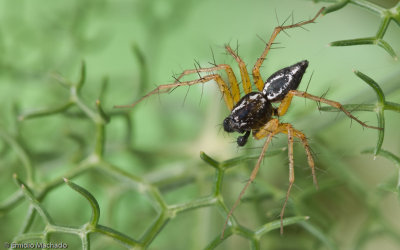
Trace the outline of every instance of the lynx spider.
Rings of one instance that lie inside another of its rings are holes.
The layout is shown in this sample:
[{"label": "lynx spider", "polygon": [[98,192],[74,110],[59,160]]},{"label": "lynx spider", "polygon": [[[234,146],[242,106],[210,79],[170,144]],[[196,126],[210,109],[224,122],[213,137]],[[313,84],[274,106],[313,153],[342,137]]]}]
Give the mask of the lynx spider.
[{"label": "lynx spider", "polygon": [[[118,108],[132,108],[151,95],[168,92],[173,89],[180,86],[190,86],[196,84],[209,82],[213,80],[217,83],[227,107],[232,112],[223,122],[224,130],[229,133],[236,132],[245,134],[237,138],[237,146],[244,146],[251,132],[255,139],[259,140],[266,137],[262,150],[248,180],[228,214],[220,237],[224,238],[224,233],[230,217],[240,201],[246,190],[256,177],[267,149],[274,135],[281,133],[288,134],[289,180],[289,185],[280,215],[281,223],[280,233],[283,233],[283,218],[289,195],[295,180],[294,172],[293,149],[294,136],[300,139],[307,155],[308,164],[311,169],[314,184],[318,189],[318,184],[316,176],[314,162],[308,141],[304,133],[296,129],[289,123],[280,123],[278,119],[286,113],[294,96],[306,98],[332,106],[342,111],[349,117],[365,127],[376,129],[382,129],[377,127],[368,125],[356,118],[338,102],[315,96],[297,89],[308,65],[308,61],[304,60],[293,65],[282,69],[273,74],[264,82],[260,74],[260,69],[277,36],[281,31],[298,27],[315,22],[324,9],[322,7],[312,19],[284,26],[280,25],[275,28],[263,52],[256,62],[252,71],[253,81],[258,91],[252,92],[251,82],[245,63],[229,45],[225,45],[226,51],[235,59],[239,66],[243,89],[246,95],[240,97],[239,85],[235,75],[230,65],[222,64],[207,68],[199,68],[186,70],[181,73],[174,83],[161,85],[132,104],[116,106]],[[179,81],[185,76],[202,72],[211,72],[211,74],[189,81]],[[213,72],[223,70],[227,73],[229,85],[222,79],[221,75]],[[276,109],[270,104],[274,102],[281,102]]]}]

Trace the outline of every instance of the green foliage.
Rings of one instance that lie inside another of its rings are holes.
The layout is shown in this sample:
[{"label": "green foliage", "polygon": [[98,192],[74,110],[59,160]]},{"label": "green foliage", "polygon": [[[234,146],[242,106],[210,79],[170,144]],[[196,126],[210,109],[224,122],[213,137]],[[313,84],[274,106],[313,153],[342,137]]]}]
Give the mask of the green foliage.
[{"label": "green foliage", "polygon": [[[265,45],[256,37],[268,38],[276,23],[274,9],[278,17],[294,11],[287,21],[293,18],[293,22],[315,14],[321,6],[310,6],[298,1],[283,1],[276,6],[264,1],[237,2],[227,1],[156,1],[111,2],[97,1],[61,1],[39,5],[34,1],[2,1],[0,9],[0,52],[0,182],[0,243],[64,242],[72,249],[242,249],[248,246],[253,249],[370,249],[379,244],[382,249],[397,249],[400,244],[400,233],[397,226],[400,195],[398,115],[399,77],[398,62],[380,58],[381,52],[366,51],[369,60],[358,59],[360,51],[342,52],[337,48],[324,48],[325,39],[335,38],[342,32],[331,14],[302,29],[288,31],[290,37],[283,34],[277,39],[286,49],[273,49],[264,65],[264,76],[295,61],[307,58],[315,72],[309,88],[304,81],[301,87],[314,95],[333,87],[327,98],[339,101],[348,109],[364,119],[372,112],[376,113],[381,131],[344,126],[341,122],[347,116],[341,115],[334,120],[326,112],[318,113],[315,103],[296,100],[283,121],[291,122],[308,136],[315,158],[320,189],[313,187],[304,151],[300,145],[295,147],[296,187],[290,197],[284,221],[284,236],[279,235],[279,214],[287,189],[287,140],[284,136],[275,138],[265,158],[259,174],[230,219],[223,240],[220,235],[224,221],[257,159],[262,143],[253,141],[244,149],[237,149],[232,138],[217,133],[219,124],[226,113],[217,90],[208,84],[187,90],[176,89],[172,94],[151,98],[132,110],[113,109],[113,105],[129,103],[153,88],[155,84],[167,83],[171,71],[192,68],[191,61],[194,57],[202,65],[212,61],[209,46],[213,47],[217,63],[235,64],[234,60],[220,53],[222,45],[230,39],[239,39],[240,54],[250,66]],[[325,14],[335,11],[339,15],[351,3],[379,14],[381,21],[376,37],[340,41],[329,44],[336,46],[364,44],[377,44],[397,59],[399,39],[390,37],[389,23],[393,20],[399,25],[399,4],[388,9],[362,0],[337,2],[326,9]],[[350,71],[349,60],[360,70],[353,72],[363,81],[360,85]],[[359,37],[362,27],[352,28],[352,34]],[[324,111],[335,111],[328,107],[320,107]]]},{"label": "green foliage", "polygon": [[[400,112],[400,103],[389,102],[385,100],[385,95],[379,85],[372,79],[366,75],[358,71],[354,71],[355,74],[364,81],[370,86],[372,87],[376,94],[378,100],[376,104],[348,104],[344,105],[345,109],[353,111],[365,111],[374,112],[377,114],[378,126],[383,129],[378,131],[378,138],[376,147],[374,151],[374,157],[380,153],[384,138],[385,125],[384,110],[391,110],[396,112]],[[338,111],[330,107],[321,107],[320,110],[325,111]]]},{"label": "green foliage", "polygon": [[[400,26],[400,1],[394,6],[390,8],[385,8],[379,5],[366,0],[338,0],[337,3],[331,5],[324,10],[323,14],[327,14],[332,12],[337,11],[344,7],[350,3],[354,4],[370,11],[376,14],[381,18],[381,22],[377,32],[375,36],[371,37],[353,39],[336,41],[330,43],[330,46],[342,46],[365,45],[377,45],[381,47],[397,61],[398,57],[395,52],[388,42],[386,42],[383,38],[388,28],[391,21],[395,21],[398,26]],[[323,0],[313,0],[316,2],[323,2]]]}]

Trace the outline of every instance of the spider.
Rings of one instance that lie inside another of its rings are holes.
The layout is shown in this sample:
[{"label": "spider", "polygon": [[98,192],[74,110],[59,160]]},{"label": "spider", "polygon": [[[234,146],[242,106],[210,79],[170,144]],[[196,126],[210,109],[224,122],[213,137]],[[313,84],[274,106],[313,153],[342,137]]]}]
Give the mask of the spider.
[{"label": "spider", "polygon": [[[251,132],[255,140],[266,139],[256,164],[248,180],[228,214],[221,235],[222,239],[230,217],[237,206],[249,185],[254,181],[259,170],[261,162],[273,137],[280,133],[285,133],[288,137],[289,181],[289,185],[280,215],[281,223],[280,232],[283,233],[283,218],[286,206],[295,178],[294,171],[293,148],[294,136],[300,139],[307,155],[308,164],[311,170],[314,184],[317,189],[318,187],[314,163],[309,144],[304,133],[296,129],[289,123],[279,123],[279,117],[285,115],[294,96],[306,98],[332,106],[342,111],[349,117],[365,127],[376,129],[380,128],[368,125],[356,118],[338,102],[315,96],[297,89],[308,66],[309,62],[304,60],[285,68],[281,69],[274,73],[264,82],[260,74],[260,68],[272,46],[275,39],[281,31],[302,26],[314,22],[324,9],[322,7],[312,19],[284,26],[280,25],[275,28],[263,52],[256,62],[252,71],[253,81],[258,91],[253,92],[248,71],[245,64],[229,45],[225,45],[225,49],[236,61],[239,67],[243,88],[245,95],[240,97],[239,85],[231,66],[224,64],[220,64],[213,67],[192,69],[183,71],[174,83],[161,85],[132,104],[116,106],[118,108],[133,107],[143,100],[154,94],[164,93],[180,86],[190,86],[196,84],[209,82],[213,80],[217,83],[227,106],[231,113],[223,122],[223,129],[229,133],[236,132],[244,135],[237,137],[237,145],[241,147],[245,145]],[[199,79],[188,81],[180,81],[184,76],[199,73]],[[227,75],[229,85],[223,80],[220,74],[213,73],[224,69]],[[199,72],[211,72],[211,74],[201,77]],[[277,108],[272,107],[273,102],[281,102]]]}]

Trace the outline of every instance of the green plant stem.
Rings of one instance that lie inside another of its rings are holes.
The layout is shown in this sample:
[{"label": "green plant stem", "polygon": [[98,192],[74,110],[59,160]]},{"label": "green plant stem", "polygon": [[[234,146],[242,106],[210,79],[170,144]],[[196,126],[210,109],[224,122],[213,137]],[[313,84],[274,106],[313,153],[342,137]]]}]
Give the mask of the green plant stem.
[{"label": "green plant stem", "polygon": [[5,201],[0,204],[0,216],[5,214],[9,211],[15,207],[21,202],[22,202],[24,196],[21,190],[18,189],[18,190],[8,197]]},{"label": "green plant stem", "polygon": [[119,232],[107,227],[101,225],[97,225],[94,231],[95,232],[100,233],[107,236],[120,242],[126,246],[132,248],[136,248],[141,246],[141,244],[137,241]]},{"label": "green plant stem", "polygon": [[359,6],[368,10],[375,13],[379,14],[385,11],[386,9],[378,5],[366,0],[351,0],[351,4],[352,3],[355,5]]},{"label": "green plant stem", "polygon": [[208,196],[209,197],[205,197],[190,201],[190,202],[183,203],[181,204],[171,205],[168,207],[169,213],[170,213],[172,217],[174,217],[179,213],[202,207],[209,206],[217,204],[218,200],[216,197]]},{"label": "green plant stem", "polygon": [[[323,15],[336,11],[344,7],[348,4],[351,3],[360,7],[368,10],[380,16],[381,22],[375,36],[374,37],[370,37],[353,39],[336,41],[330,43],[330,46],[343,46],[364,45],[369,44],[373,45],[377,45],[383,48],[386,52],[392,56],[394,60],[398,60],[398,57],[395,52],[393,48],[385,41],[383,39],[389,25],[392,20],[396,22],[400,27],[400,3],[397,3],[397,5],[390,9],[386,9],[376,4],[366,0],[340,0],[335,3],[329,6],[323,11]],[[321,0],[313,0],[317,2],[321,2]]]},{"label": "green plant stem", "polygon": [[70,109],[74,104],[72,101],[70,101],[58,107],[52,108],[48,108],[40,110],[32,111],[21,114],[18,118],[18,120],[22,121],[28,119],[37,118],[50,115],[64,112]]},{"label": "green plant stem", "polygon": [[24,221],[24,223],[19,233],[19,234],[23,234],[28,232],[28,231],[32,225],[34,221],[36,212],[35,207],[32,205],[30,205],[27,212],[26,217]]},{"label": "green plant stem", "polygon": [[[400,157],[395,155],[394,154],[390,152],[385,150],[381,150],[378,155],[383,157],[391,161],[397,168],[398,169],[397,182],[395,190],[398,196],[398,200],[400,200]],[[375,152],[370,149],[366,149],[368,150],[365,150],[361,153],[370,153]]]},{"label": "green plant stem", "polygon": [[[15,176],[16,183],[20,185],[21,189],[25,196],[30,202],[32,207],[40,214],[46,225],[45,230],[41,233],[37,233],[33,234],[24,232],[13,239],[16,242],[38,239],[48,242],[49,236],[52,233],[62,233],[78,235],[81,239],[83,248],[86,249],[90,246],[88,235],[92,233],[99,233],[105,235],[114,239],[129,247],[136,247],[141,245],[138,242],[123,234],[110,228],[97,224],[100,217],[100,208],[95,198],[88,191],[64,178],[64,180],[68,185],[70,187],[86,198],[89,202],[92,208],[92,217],[89,223],[85,224],[81,228],[67,227],[55,225],[46,210],[34,196],[28,188],[26,188],[24,183]],[[31,221],[33,216],[31,215],[27,221]],[[29,213],[33,214],[33,212]]]},{"label": "green plant stem", "polygon": [[106,131],[105,132],[105,127],[103,123],[99,123],[101,124],[96,124],[96,137],[95,148],[94,152],[97,157],[102,158],[104,154],[105,135]]},{"label": "green plant stem", "polygon": [[81,237],[82,249],[85,250],[89,250],[90,248],[90,235],[88,234],[86,234],[85,237]]},{"label": "green plant stem", "polygon": [[[275,220],[275,221],[267,223],[260,227],[255,233],[255,237],[259,240],[261,237],[262,236],[269,232],[273,230],[279,229],[281,226],[281,221],[279,220]],[[298,216],[294,217],[284,218],[282,223],[283,223],[284,226],[295,224],[308,220],[310,218],[307,216]]]},{"label": "green plant stem", "polygon": [[312,224],[307,221],[303,221],[299,223],[299,224],[310,233],[320,240],[323,244],[329,248],[329,249],[334,250],[338,249],[338,248],[333,240],[327,236],[318,228]]},{"label": "green plant stem", "polygon": [[154,223],[153,223],[141,238],[140,240],[145,248],[150,245],[150,244],[162,229],[169,221],[171,217],[167,211],[162,211],[158,216]]},{"label": "green plant stem", "polygon": [[92,209],[92,216],[90,222],[89,222],[91,226],[96,227],[97,223],[98,224],[100,216],[100,208],[98,203],[94,197],[93,195],[92,195],[86,190],[77,185],[65,178],[64,177],[64,182],[70,187],[79,193],[87,199]]},{"label": "green plant stem", "polygon": [[396,103],[390,102],[385,101],[384,107],[383,108],[384,110],[388,110],[395,111],[400,113],[400,104]]},{"label": "green plant stem", "polygon": [[32,193],[28,190],[24,184],[21,184],[21,189],[25,196],[31,203],[32,207],[33,205],[34,207],[44,221],[48,224],[52,224],[52,220],[50,216],[42,206],[34,197]]},{"label": "green plant stem", "polygon": [[28,185],[33,185],[34,181],[34,169],[32,165],[31,161],[27,153],[20,143],[17,140],[17,139],[8,134],[8,133],[1,128],[0,129],[0,137],[4,139],[6,143],[10,145],[11,148],[15,151],[23,166],[25,168],[26,176],[27,181]]},{"label": "green plant stem", "polygon": [[[378,83],[371,78],[361,72],[355,70],[354,73],[372,88],[376,94],[377,98],[377,104],[351,104],[343,105],[344,108],[351,111],[368,111],[376,113],[378,122],[378,126],[383,129],[378,131],[378,138],[377,143],[375,148],[374,157],[379,154],[384,140],[385,124],[384,111],[389,110],[393,111],[400,112],[400,104],[391,102],[387,102],[383,91],[380,87]],[[335,109],[332,107],[321,107],[320,110],[327,111],[332,111]]]},{"label": "green plant stem", "polygon": [[86,159],[79,163],[77,167],[68,171],[63,175],[65,177],[61,178],[62,177],[56,178],[46,183],[38,189],[38,200],[41,201],[47,194],[50,191],[64,183],[63,178],[64,178],[71,179],[84,173],[88,170],[89,170],[95,167],[97,163],[96,161],[93,161],[93,157],[90,157]]}]

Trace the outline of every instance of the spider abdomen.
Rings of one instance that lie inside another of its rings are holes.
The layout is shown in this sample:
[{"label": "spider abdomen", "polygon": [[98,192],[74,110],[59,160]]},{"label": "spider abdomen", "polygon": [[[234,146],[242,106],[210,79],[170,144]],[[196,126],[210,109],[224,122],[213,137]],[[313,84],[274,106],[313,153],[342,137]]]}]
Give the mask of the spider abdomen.
[{"label": "spider abdomen", "polygon": [[225,132],[237,132],[242,133],[260,128],[264,125],[270,120],[273,113],[273,108],[269,100],[260,92],[252,92],[242,97],[239,101],[233,108],[230,115],[224,120],[223,124]]},{"label": "spider abdomen", "polygon": [[308,65],[308,61],[306,59],[295,64],[277,71],[269,77],[266,81],[262,92],[265,97],[271,102],[277,102],[282,101],[287,94],[290,90],[296,90],[299,85]]}]

